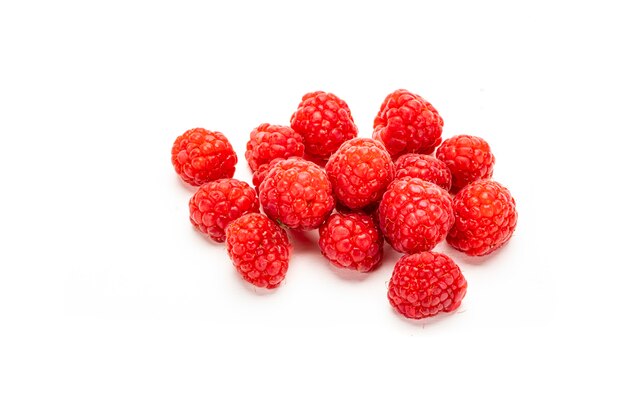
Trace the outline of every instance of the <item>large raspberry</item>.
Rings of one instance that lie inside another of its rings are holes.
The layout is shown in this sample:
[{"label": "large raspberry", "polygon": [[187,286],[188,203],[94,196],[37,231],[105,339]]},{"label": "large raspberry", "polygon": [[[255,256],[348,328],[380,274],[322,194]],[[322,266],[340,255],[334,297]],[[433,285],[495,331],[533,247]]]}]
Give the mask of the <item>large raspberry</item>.
[{"label": "large raspberry", "polygon": [[191,185],[198,186],[210,181],[223,178],[233,178],[237,157],[228,139],[221,132],[214,132],[201,128],[195,128],[185,132],[175,140],[171,153],[171,161],[176,171],[183,180]]},{"label": "large raspberry", "polygon": [[303,136],[304,140],[306,153],[315,156],[326,159],[337,150],[342,143],[356,136],[358,131],[347,103],[331,93],[317,91],[304,95],[298,108],[291,118],[291,127],[297,132]]},{"label": "large raspberry", "polygon": [[229,256],[237,270],[245,280],[256,286],[270,289],[278,286],[284,280],[287,270],[292,248],[285,230],[261,213],[250,213],[238,218],[230,223],[226,229],[226,245]]},{"label": "large raspberry", "polygon": [[337,151],[330,158],[326,166],[327,173],[338,201],[345,206],[352,209],[359,209],[379,201],[390,182],[394,179],[394,166],[391,157],[380,142],[370,139],[356,138],[343,143]]},{"label": "large raspberry", "polygon": [[444,122],[435,108],[427,101],[421,97],[406,90],[402,89],[393,92],[387,96],[382,104],[374,122],[374,129],[373,138],[381,140],[393,157],[406,153],[414,153],[431,154],[441,142],[441,135]]},{"label": "large raspberry", "polygon": [[382,260],[384,239],[381,231],[369,215],[362,213],[355,212],[353,213],[333,213],[319,230],[319,246],[323,255],[336,266],[356,270],[360,272],[368,272],[374,269]]},{"label": "large raspberry", "polygon": [[454,215],[452,207],[452,199],[446,191],[431,183],[415,178],[404,178],[393,181],[385,193],[378,208],[379,223],[385,237],[392,247],[399,252],[412,253],[430,250],[443,240],[454,223]]},{"label": "large raspberry", "polygon": [[259,212],[259,203],[255,191],[247,183],[234,179],[222,179],[203,184],[189,200],[190,220],[195,227],[215,241],[222,243],[225,239],[225,229],[229,222],[245,214],[253,212]]},{"label": "large raspberry", "polygon": [[401,156],[395,161],[396,173],[396,178],[412,177],[421,179],[435,184],[448,191],[450,190],[452,178],[451,173],[447,166],[440,160],[430,155],[414,154],[406,154]]},{"label": "large raspberry", "polygon": [[290,228],[302,230],[309,230],[317,228],[323,223],[333,210],[335,204],[332,192],[331,184],[324,170],[313,163],[302,159],[275,160],[271,163],[269,171],[259,188],[260,201],[264,211],[271,218]]},{"label": "large raspberry", "polygon": [[391,304],[400,314],[412,319],[420,319],[437,315],[440,311],[451,312],[459,307],[467,291],[467,283],[459,268],[452,259],[444,254],[432,252],[423,252],[410,255],[406,255],[398,261],[394,268],[388,289],[388,298]]},{"label": "large raspberry", "polygon": [[483,139],[479,137],[466,135],[458,135],[444,141],[437,151],[436,156],[447,165],[452,174],[452,191],[456,192],[470,183],[479,179],[491,178],[493,171],[495,162],[495,158],[488,143]]},{"label": "large raspberry", "polygon": [[291,127],[265,123],[260,125],[251,132],[249,141],[247,143],[245,156],[250,168],[253,172],[257,171],[261,166],[268,163],[277,158],[285,159],[292,156],[301,157],[304,155],[304,146],[302,136],[294,131]]},{"label": "large raspberry", "polygon": [[447,238],[448,243],[455,248],[469,255],[481,256],[489,254],[504,245],[511,237],[516,227],[518,215],[516,209],[516,204],[508,189],[493,180],[478,180],[463,188],[455,197],[453,203],[455,218],[455,222]]}]

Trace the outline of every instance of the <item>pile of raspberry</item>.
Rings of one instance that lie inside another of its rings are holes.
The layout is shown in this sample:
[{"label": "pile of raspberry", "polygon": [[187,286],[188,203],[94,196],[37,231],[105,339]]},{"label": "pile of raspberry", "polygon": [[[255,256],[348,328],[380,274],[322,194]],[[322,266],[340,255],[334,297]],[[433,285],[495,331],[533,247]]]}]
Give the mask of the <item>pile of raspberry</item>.
[{"label": "pile of raspberry", "polygon": [[442,140],[443,119],[433,105],[417,94],[402,89],[391,92],[384,100],[374,120],[371,138],[360,137],[348,105],[334,94],[318,91],[305,94],[287,125],[261,124],[252,130],[246,147],[245,158],[252,173],[253,185],[233,178],[238,159],[229,140],[220,132],[197,128],[186,131],[174,141],[170,159],[180,178],[188,184],[199,187],[189,202],[190,221],[197,230],[216,242],[224,242],[234,266],[244,280],[257,287],[272,289],[279,287],[287,275],[291,254],[290,231],[318,230],[320,253],[334,266],[368,274],[382,263],[385,244],[405,255],[396,263],[387,288],[387,297],[394,310],[407,318],[421,319],[456,310],[466,294],[467,281],[453,258],[432,250],[444,240],[453,248],[469,256],[485,256],[498,250],[510,240],[517,223],[516,203],[508,189],[491,179],[496,159],[487,141],[480,137],[462,134]]}]

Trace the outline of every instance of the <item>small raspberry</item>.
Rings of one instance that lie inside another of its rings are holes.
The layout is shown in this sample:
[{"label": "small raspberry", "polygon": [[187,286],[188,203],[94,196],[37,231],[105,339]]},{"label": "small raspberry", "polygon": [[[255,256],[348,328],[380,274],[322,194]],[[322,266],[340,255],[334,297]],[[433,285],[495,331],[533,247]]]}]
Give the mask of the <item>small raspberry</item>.
[{"label": "small raspberry", "polygon": [[379,265],[382,258],[384,241],[381,231],[370,216],[363,213],[355,212],[351,213],[338,213],[332,214],[319,230],[319,246],[323,255],[336,266],[356,270],[360,272],[369,272]]},{"label": "small raspberry", "polygon": [[444,162],[450,170],[452,174],[452,191],[455,193],[470,183],[479,179],[491,178],[493,171],[495,162],[495,158],[491,151],[488,143],[480,137],[464,135],[458,135],[444,141],[437,150],[436,154],[437,158]]},{"label": "small raspberry", "polygon": [[395,162],[396,174],[395,178],[399,179],[406,177],[418,178],[436,184],[448,192],[450,189],[452,180],[450,171],[446,165],[438,159],[430,155],[414,154],[406,154],[399,157]]},{"label": "small raspberry", "polygon": [[431,154],[441,142],[441,135],[444,122],[435,108],[427,101],[421,97],[406,90],[402,89],[393,92],[387,96],[382,104],[374,122],[374,129],[373,138],[383,142],[393,157],[406,153],[412,153]]},{"label": "small raspberry", "polygon": [[311,162],[295,158],[283,160],[275,160],[271,163],[270,168],[259,188],[260,201],[264,211],[271,218],[290,228],[302,230],[311,230],[319,227],[331,213],[334,207],[334,201],[331,184],[324,170]]},{"label": "small raspberry", "polygon": [[437,315],[440,311],[451,312],[459,307],[467,291],[467,283],[462,273],[453,260],[444,254],[432,252],[422,252],[403,256],[395,265],[388,289],[388,298],[392,306],[401,314],[408,318],[415,319],[420,319]]},{"label": "small raspberry", "polygon": [[441,188],[431,183],[415,178],[404,178],[393,181],[384,195],[378,208],[379,222],[384,235],[392,247],[399,252],[412,253],[430,250],[443,240],[454,223],[454,215],[452,207],[452,200],[448,193]]},{"label": "small raspberry", "polygon": [[508,189],[493,180],[478,180],[463,188],[455,197],[453,203],[455,222],[447,238],[448,243],[455,248],[469,255],[480,256],[489,254],[504,245],[511,237],[516,227],[518,215],[516,209],[516,204]]},{"label": "small raspberry", "polygon": [[258,192],[260,185],[266,176],[270,169],[272,165],[271,163],[267,163],[269,164],[264,164],[259,167],[258,170],[254,171],[252,177],[252,182],[254,186],[257,191]]},{"label": "small raspberry", "polygon": [[287,270],[292,248],[285,230],[264,215],[257,213],[249,213],[231,222],[226,229],[226,243],[227,251],[234,265],[243,278],[255,286],[269,289],[278,287],[285,277]]},{"label": "small raspberry", "polygon": [[304,155],[304,146],[302,136],[294,131],[291,127],[264,123],[253,130],[250,134],[250,138],[247,143],[245,156],[250,168],[253,172],[259,169],[262,165],[267,164],[274,159],[279,158],[285,159],[292,156],[301,157]]},{"label": "small raspberry", "polygon": [[195,128],[185,132],[175,140],[171,153],[171,161],[176,171],[183,180],[191,185],[198,186],[211,181],[223,178],[233,178],[237,157],[228,139],[221,132],[214,132],[201,128]]},{"label": "small raspberry", "polygon": [[223,242],[225,238],[225,229],[229,222],[245,214],[253,212],[259,212],[259,203],[255,191],[247,183],[234,179],[222,179],[203,184],[189,200],[190,221],[196,228],[216,242]]},{"label": "small raspberry", "polygon": [[340,147],[330,158],[326,166],[327,173],[338,201],[347,207],[353,209],[359,209],[379,201],[387,187],[394,177],[394,167],[392,159],[382,143],[374,140],[357,138],[343,143]]},{"label": "small raspberry", "polygon": [[331,93],[317,91],[304,95],[298,108],[291,118],[291,127],[304,138],[305,149],[308,154],[326,159],[339,148],[342,143],[356,136],[358,131],[347,103]]}]

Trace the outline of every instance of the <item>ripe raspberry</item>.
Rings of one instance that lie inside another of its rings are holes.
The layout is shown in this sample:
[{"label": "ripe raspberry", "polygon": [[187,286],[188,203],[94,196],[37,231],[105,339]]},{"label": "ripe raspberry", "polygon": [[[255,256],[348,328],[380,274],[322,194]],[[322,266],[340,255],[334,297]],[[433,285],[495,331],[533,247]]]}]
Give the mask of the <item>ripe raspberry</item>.
[{"label": "ripe raspberry", "polygon": [[214,132],[201,128],[195,128],[185,132],[175,140],[171,153],[171,161],[176,171],[183,180],[191,185],[198,186],[210,181],[222,178],[233,178],[237,157],[228,139],[221,132]]},{"label": "ripe raspberry", "polygon": [[285,277],[287,270],[292,247],[285,231],[274,222],[261,213],[249,213],[231,222],[226,229],[226,245],[228,254],[237,270],[245,280],[256,286],[270,289],[278,287]]},{"label": "ripe raspberry", "polygon": [[331,184],[324,170],[311,162],[295,158],[283,160],[275,160],[271,163],[269,171],[259,188],[260,201],[264,211],[270,218],[276,220],[290,228],[302,230],[311,230],[319,227],[331,213],[334,207],[334,201]]},{"label": "ripe raspberry", "polygon": [[431,154],[441,142],[441,135],[444,122],[435,108],[427,101],[421,97],[406,90],[402,89],[393,92],[386,97],[375,119],[373,138],[381,140],[393,157],[406,153],[414,153]]},{"label": "ripe raspberry", "polygon": [[352,209],[359,209],[379,201],[390,182],[394,179],[394,167],[392,159],[382,143],[369,139],[356,138],[343,143],[340,147],[330,158],[325,167],[337,199],[340,203]]},{"label": "ripe raspberry", "polygon": [[250,134],[250,138],[247,143],[245,156],[250,168],[253,172],[258,170],[262,165],[267,164],[274,159],[279,158],[285,159],[291,156],[302,157],[304,154],[304,146],[302,136],[294,131],[291,127],[264,123],[253,130]]},{"label": "ripe raspberry", "polygon": [[392,306],[401,314],[408,318],[415,319],[420,319],[437,315],[441,311],[450,312],[458,308],[467,291],[467,283],[459,268],[452,259],[444,254],[432,252],[422,252],[402,257],[394,267],[388,290],[388,298]]},{"label": "ripe raspberry", "polygon": [[480,256],[489,254],[504,245],[511,237],[516,227],[518,215],[516,209],[516,204],[508,189],[493,180],[478,180],[463,188],[455,197],[453,203],[455,218],[455,223],[447,238],[448,243],[455,248],[469,255]]},{"label": "ripe raspberry", "polygon": [[266,176],[273,164],[269,163],[268,164],[264,164],[260,166],[258,170],[254,171],[252,177],[252,182],[254,186],[258,193],[260,185]]},{"label": "ripe raspberry", "polygon": [[447,165],[452,174],[452,188],[453,192],[457,192],[470,183],[479,179],[491,178],[494,168],[495,158],[491,151],[488,143],[480,137],[464,135],[458,135],[444,141],[437,151],[436,156]]},{"label": "ripe raspberry", "polygon": [[431,250],[444,239],[454,222],[454,215],[452,207],[452,200],[448,193],[434,184],[415,178],[403,178],[392,182],[382,199],[378,209],[380,227],[387,240],[394,249],[400,252],[411,253]]},{"label": "ripe raspberry", "polygon": [[245,214],[253,212],[259,212],[259,203],[255,191],[247,183],[234,179],[221,179],[203,185],[199,188],[189,201],[190,219],[192,224],[203,233],[208,235],[214,241],[222,243],[225,239],[225,229],[229,222]]},{"label": "ripe raspberry", "polygon": [[331,93],[317,91],[304,95],[298,108],[291,118],[291,127],[297,132],[303,136],[306,152],[311,155],[326,159],[339,148],[342,143],[349,139],[356,137],[358,131],[347,103]]},{"label": "ripe raspberry", "polygon": [[341,213],[332,214],[319,230],[319,246],[323,255],[336,266],[356,270],[360,272],[368,272],[374,269],[380,262],[382,258],[384,240],[380,230],[371,217],[363,213],[354,212],[345,214]]},{"label": "ripe raspberry", "polygon": [[412,177],[421,179],[436,184],[448,192],[451,186],[451,172],[443,162],[433,156],[418,154],[406,154],[399,157],[395,162],[396,174],[396,178]]}]

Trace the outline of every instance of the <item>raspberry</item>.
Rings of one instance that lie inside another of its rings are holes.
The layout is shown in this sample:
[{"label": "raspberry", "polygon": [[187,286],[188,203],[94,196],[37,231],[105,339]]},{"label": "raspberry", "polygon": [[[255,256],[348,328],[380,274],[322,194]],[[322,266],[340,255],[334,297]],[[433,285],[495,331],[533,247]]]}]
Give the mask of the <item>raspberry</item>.
[{"label": "raspberry", "polygon": [[290,228],[302,230],[311,230],[319,227],[331,213],[334,207],[334,201],[331,184],[324,170],[313,163],[302,159],[295,158],[283,160],[274,160],[271,164],[269,170],[259,188],[260,201],[264,211],[271,219],[276,220]]},{"label": "raspberry", "polygon": [[511,237],[516,227],[518,215],[516,209],[516,204],[508,189],[493,180],[478,180],[463,188],[455,197],[453,203],[455,218],[455,223],[447,238],[448,243],[455,248],[469,255],[478,256],[486,255],[496,250],[505,244]]},{"label": "raspberry", "polygon": [[258,170],[254,171],[252,177],[252,182],[255,187],[256,191],[258,192],[260,185],[266,176],[269,171],[272,165],[273,164],[269,163],[268,164],[264,164],[259,167]]},{"label": "raspberry", "polygon": [[291,127],[297,132],[303,136],[306,152],[311,155],[326,159],[339,148],[342,143],[356,136],[358,131],[347,103],[331,93],[317,91],[304,95],[298,108],[291,118]]},{"label": "raspberry", "polygon": [[216,242],[222,242],[226,239],[224,230],[230,221],[252,212],[259,212],[259,203],[255,191],[247,183],[234,179],[221,179],[202,185],[189,200],[190,221],[196,228]]},{"label": "raspberry", "polygon": [[304,154],[304,146],[302,136],[294,131],[291,127],[286,126],[272,125],[264,123],[253,130],[250,134],[250,138],[247,143],[245,156],[250,168],[253,172],[258,170],[262,165],[267,164],[274,159],[279,158],[285,159],[291,156],[302,157]]},{"label": "raspberry", "polygon": [[396,178],[412,177],[421,179],[435,184],[447,191],[450,189],[452,180],[450,171],[446,165],[438,159],[430,155],[414,154],[406,154],[399,157],[395,162],[396,174]]},{"label": "raspberry", "polygon": [[394,167],[391,157],[385,149],[383,144],[375,140],[356,138],[343,143],[340,147],[330,158],[325,167],[337,199],[340,203],[351,209],[358,209],[379,201],[387,187],[394,177]]},{"label": "raspberry", "polygon": [[464,135],[458,135],[444,141],[437,151],[436,156],[447,165],[452,174],[452,189],[455,193],[470,183],[479,179],[491,178],[495,162],[495,158],[491,151],[488,143],[480,137]]},{"label": "raspberry", "polygon": [[258,287],[271,289],[278,287],[285,277],[287,270],[292,248],[285,230],[264,215],[257,213],[249,213],[231,222],[226,229],[226,245],[228,254],[237,270],[245,280]]},{"label": "raspberry", "polygon": [[404,178],[393,181],[385,193],[378,208],[379,223],[385,237],[392,247],[399,252],[412,253],[430,250],[443,240],[454,223],[454,215],[452,207],[452,200],[448,193],[436,185],[417,178]]},{"label": "raspberry", "polygon": [[421,97],[406,90],[402,89],[393,92],[387,96],[382,104],[374,122],[374,129],[373,138],[381,140],[393,157],[406,153],[414,153],[431,154],[441,142],[441,135],[444,122],[435,108],[427,101]]},{"label": "raspberry", "polygon": [[339,267],[352,269],[362,272],[369,272],[379,265],[382,258],[384,240],[380,230],[371,217],[363,213],[333,213],[319,230],[319,246],[323,255],[335,265]]},{"label": "raspberry", "polygon": [[211,181],[223,178],[233,178],[237,157],[228,139],[221,132],[214,132],[201,128],[195,128],[185,132],[175,140],[171,153],[171,161],[176,171],[183,180],[191,185],[198,186]]},{"label": "raspberry", "polygon": [[432,252],[424,252],[404,256],[395,265],[389,285],[388,292],[388,298],[392,306],[401,314],[408,318],[415,319],[420,319],[437,315],[440,311],[451,312],[459,307],[467,291],[467,283],[459,268],[452,259],[444,254]]}]

